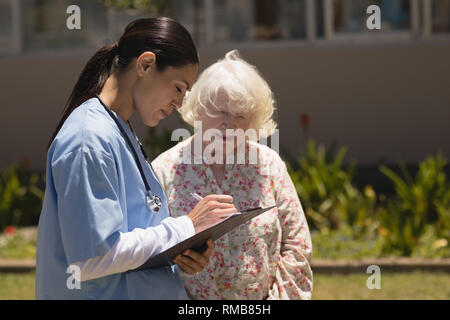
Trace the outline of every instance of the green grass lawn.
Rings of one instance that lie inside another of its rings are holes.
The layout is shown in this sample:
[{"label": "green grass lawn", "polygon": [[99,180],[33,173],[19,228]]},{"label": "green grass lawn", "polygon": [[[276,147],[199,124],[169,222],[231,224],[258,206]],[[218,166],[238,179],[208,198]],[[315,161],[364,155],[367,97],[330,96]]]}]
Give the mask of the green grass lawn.
[{"label": "green grass lawn", "polygon": [[417,299],[450,299],[450,274],[446,273],[432,273],[416,272],[412,273],[381,273],[381,289],[368,289],[366,285],[367,280],[370,275],[366,274],[336,275],[314,275],[314,284],[313,299],[320,299],[324,300],[333,299],[344,300],[365,299],[384,299],[393,300],[400,299],[404,300]]},{"label": "green grass lawn", "polygon": [[[366,286],[366,282],[369,275],[364,274],[340,275],[326,275],[318,274],[314,275],[314,286],[313,299],[383,299],[450,299],[450,275],[445,273],[430,273],[417,272],[413,273],[389,273],[381,275],[381,289],[368,290]],[[35,272],[18,274],[10,273],[0,273],[0,299],[34,299],[35,295],[34,291],[35,287]]]},{"label": "green grass lawn", "polygon": [[28,273],[0,273],[0,299],[4,300],[7,299],[35,299],[35,272],[30,272]]}]

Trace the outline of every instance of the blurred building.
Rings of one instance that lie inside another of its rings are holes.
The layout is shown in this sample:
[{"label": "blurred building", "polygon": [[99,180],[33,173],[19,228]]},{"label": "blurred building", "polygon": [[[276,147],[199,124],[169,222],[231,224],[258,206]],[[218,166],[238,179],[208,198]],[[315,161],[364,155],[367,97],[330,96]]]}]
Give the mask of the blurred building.
[{"label": "blurred building", "polygon": [[[348,146],[348,158],[368,165],[382,162],[398,162],[416,163],[440,149],[450,159],[450,1],[446,0],[231,0],[167,0],[168,11],[191,32],[199,48],[202,70],[232,49],[238,49],[245,59],[256,66],[272,87],[277,103],[277,115],[280,131],[280,145],[296,156],[306,141],[298,119],[303,114],[309,117],[309,137],[326,144],[333,142]],[[46,144],[60,117],[65,103],[80,72],[87,61],[97,49],[118,39],[127,23],[144,15],[134,11],[114,11],[93,0],[0,0],[0,151],[0,168],[27,158],[35,168],[45,168]],[[381,30],[368,30],[366,8],[375,3],[381,8]],[[81,10],[81,30],[67,30],[67,6],[77,4]],[[180,125],[179,120],[173,116],[161,123],[163,127],[175,128]],[[135,117],[133,121],[140,137],[146,136],[146,128]]]}]

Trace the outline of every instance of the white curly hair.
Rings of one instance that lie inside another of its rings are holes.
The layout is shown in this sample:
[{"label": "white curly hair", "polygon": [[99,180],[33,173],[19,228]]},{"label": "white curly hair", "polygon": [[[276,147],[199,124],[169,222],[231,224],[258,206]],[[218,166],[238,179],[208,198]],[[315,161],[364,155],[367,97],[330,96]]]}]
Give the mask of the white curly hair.
[{"label": "white curly hair", "polygon": [[225,54],[224,58],[218,61],[203,71],[196,82],[193,86],[191,91],[186,94],[182,106],[179,110],[183,119],[190,125],[194,125],[194,121],[201,121],[204,114],[210,115],[213,110],[222,110],[224,106],[218,106],[215,102],[224,100],[217,98],[226,94],[228,103],[227,108],[233,114],[243,114],[250,118],[250,128],[255,129],[258,133],[258,139],[267,137],[273,134],[277,126],[276,122],[273,119],[275,104],[273,94],[268,84],[261,76],[256,68],[245,61],[241,58],[237,50],[233,50]]}]

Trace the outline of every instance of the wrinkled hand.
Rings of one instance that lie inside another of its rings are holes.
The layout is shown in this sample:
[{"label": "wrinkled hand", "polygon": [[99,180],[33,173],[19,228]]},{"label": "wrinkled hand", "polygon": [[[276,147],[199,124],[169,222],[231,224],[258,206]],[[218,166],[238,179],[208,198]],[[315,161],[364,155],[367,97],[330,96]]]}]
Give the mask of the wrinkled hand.
[{"label": "wrinkled hand", "polygon": [[190,275],[193,275],[197,273],[202,271],[209,263],[209,259],[211,255],[214,248],[214,243],[210,238],[207,242],[208,248],[201,254],[189,249],[184,251],[183,253],[176,256],[172,261],[177,264],[182,270],[184,272]]},{"label": "wrinkled hand", "polygon": [[195,230],[195,234],[199,233],[208,228],[224,220],[237,211],[235,207],[232,202],[233,198],[228,195],[208,195],[197,204],[191,212],[187,216],[192,220]]}]

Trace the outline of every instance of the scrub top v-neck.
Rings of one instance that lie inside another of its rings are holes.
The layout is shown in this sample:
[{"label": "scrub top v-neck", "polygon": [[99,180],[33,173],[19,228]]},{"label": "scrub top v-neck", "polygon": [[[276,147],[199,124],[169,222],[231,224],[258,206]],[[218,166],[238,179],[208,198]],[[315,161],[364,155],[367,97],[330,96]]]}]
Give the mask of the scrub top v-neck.
[{"label": "scrub top v-neck", "polygon": [[[119,238],[120,233],[129,232],[136,228],[146,228],[158,225],[170,215],[164,192],[153,171],[141,152],[137,154],[152,193],[162,199],[162,208],[156,213],[151,211],[145,203],[147,191],[132,153],[117,125],[97,98],[92,98],[75,109],[64,123],[49,149],[47,157],[46,180],[47,185],[38,228],[36,267],[36,299],[187,299],[184,287],[174,267],[154,269],[116,274],[79,283],[81,288],[67,286],[68,279],[71,275],[67,269],[70,264],[103,255],[108,252]],[[114,113],[124,129],[136,151],[140,151],[140,146],[135,135],[121,118]]]}]

